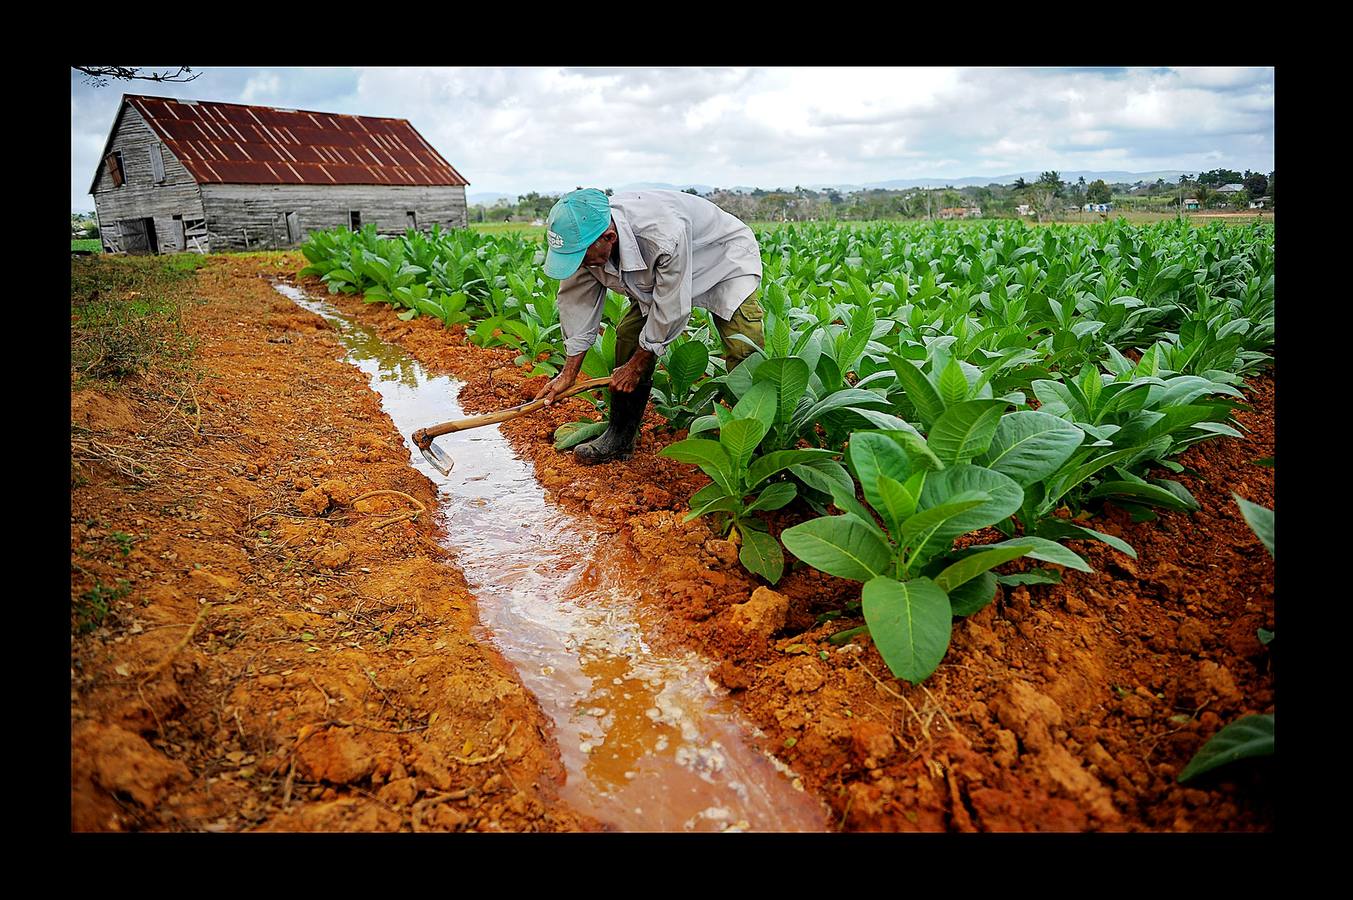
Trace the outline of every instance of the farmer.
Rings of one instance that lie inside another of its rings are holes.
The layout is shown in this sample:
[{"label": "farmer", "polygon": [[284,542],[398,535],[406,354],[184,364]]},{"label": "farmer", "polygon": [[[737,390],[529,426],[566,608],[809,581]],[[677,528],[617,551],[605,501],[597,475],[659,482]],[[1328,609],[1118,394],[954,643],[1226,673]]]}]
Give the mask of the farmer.
[{"label": "farmer", "polygon": [[651,191],[618,193],[608,198],[600,189],[580,189],[564,195],[552,208],[547,221],[546,276],[561,280],[557,299],[567,358],[564,369],[535,395],[549,403],[574,384],[586,353],[596,339],[608,288],[629,297],[631,305],[617,328],[607,431],[574,449],[575,458],[588,465],[630,457],[651,388],[656,362],[671,342],[684,331],[694,306],[710,310],[724,343],[726,360],[730,371],[754,349],[733,337],[742,334],[761,347],[763,311],[758,298],[762,269],[759,246],[749,227],[711,202],[685,192]]}]

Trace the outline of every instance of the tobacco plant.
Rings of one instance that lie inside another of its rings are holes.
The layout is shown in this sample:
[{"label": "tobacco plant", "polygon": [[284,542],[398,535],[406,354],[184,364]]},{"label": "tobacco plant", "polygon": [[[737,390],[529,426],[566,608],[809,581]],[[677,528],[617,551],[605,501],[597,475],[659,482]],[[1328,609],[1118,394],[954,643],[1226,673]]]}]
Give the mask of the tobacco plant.
[{"label": "tobacco plant", "polygon": [[930,675],[941,662],[949,646],[953,617],[973,614],[993,601],[997,584],[992,568],[1024,556],[1087,571],[1090,567],[1075,553],[1052,541],[1031,535],[957,550],[952,546],[958,537],[1003,521],[1018,509],[1024,497],[1019,484],[1001,472],[970,462],[989,448],[996,430],[992,401],[976,400],[956,404],[939,418],[927,443],[913,433],[903,437],[897,432],[856,432],[851,440],[847,455],[868,507],[860,503],[853,490],[834,487],[833,501],[843,514],[816,518],[783,531],[783,545],[802,561],[831,575],[862,582],[862,609],[870,635],[894,675],[916,684]]}]

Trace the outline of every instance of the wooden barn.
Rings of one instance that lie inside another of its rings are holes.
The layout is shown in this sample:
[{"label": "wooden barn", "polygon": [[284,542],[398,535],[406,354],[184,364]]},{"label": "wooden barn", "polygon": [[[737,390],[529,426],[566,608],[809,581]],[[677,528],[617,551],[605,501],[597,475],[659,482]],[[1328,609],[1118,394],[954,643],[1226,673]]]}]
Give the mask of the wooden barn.
[{"label": "wooden barn", "polygon": [[466,180],[405,120],[124,94],[91,187],[104,248],[109,252],[209,252],[294,247],[311,231],[373,224],[381,234],[399,234],[410,228],[466,226]]}]

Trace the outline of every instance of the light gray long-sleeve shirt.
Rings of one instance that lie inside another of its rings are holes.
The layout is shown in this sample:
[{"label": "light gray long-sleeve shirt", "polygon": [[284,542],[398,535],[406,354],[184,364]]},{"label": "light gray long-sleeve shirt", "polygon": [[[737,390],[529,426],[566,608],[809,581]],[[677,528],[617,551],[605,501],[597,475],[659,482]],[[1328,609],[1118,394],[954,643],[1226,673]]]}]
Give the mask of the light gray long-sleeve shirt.
[{"label": "light gray long-sleeve shirt", "polygon": [[560,283],[557,300],[567,356],[585,352],[596,341],[607,289],[627,295],[647,317],[638,345],[658,355],[685,329],[693,307],[702,307],[727,320],[760,285],[762,269],[759,246],[749,227],[708,200],[679,191],[619,192],[608,199],[618,234],[619,270],[609,259],[604,266],[583,267]]}]

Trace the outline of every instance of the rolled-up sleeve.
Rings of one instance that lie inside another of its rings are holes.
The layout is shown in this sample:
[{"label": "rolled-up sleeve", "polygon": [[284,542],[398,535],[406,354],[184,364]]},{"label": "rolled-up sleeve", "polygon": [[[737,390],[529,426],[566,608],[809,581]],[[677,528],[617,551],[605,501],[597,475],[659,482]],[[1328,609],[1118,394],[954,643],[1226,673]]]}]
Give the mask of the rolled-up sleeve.
[{"label": "rolled-up sleeve", "polygon": [[604,285],[585,270],[581,269],[568,278],[561,282],[557,296],[557,305],[561,327],[565,340],[565,356],[572,356],[586,352],[593,344],[596,338],[604,308],[606,289]]},{"label": "rolled-up sleeve", "polygon": [[639,340],[640,347],[661,356],[667,346],[683,332],[689,320],[692,309],[692,260],[691,243],[688,237],[682,237],[657,261],[652,305]]}]

